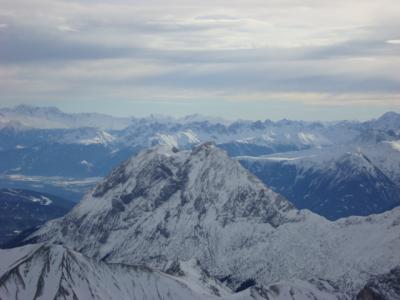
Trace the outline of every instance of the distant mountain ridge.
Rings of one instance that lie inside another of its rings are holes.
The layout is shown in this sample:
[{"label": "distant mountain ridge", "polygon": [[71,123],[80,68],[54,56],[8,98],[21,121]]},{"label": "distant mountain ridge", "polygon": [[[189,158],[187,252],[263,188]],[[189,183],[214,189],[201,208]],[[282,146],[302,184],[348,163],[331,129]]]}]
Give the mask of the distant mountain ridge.
[{"label": "distant mountain ridge", "polygon": [[[265,154],[290,150],[298,150],[312,147],[346,143],[367,130],[377,130],[390,131],[399,133],[400,123],[400,114],[393,112],[389,112],[377,119],[364,122],[313,122],[282,120],[275,122],[269,120],[261,121],[227,121],[220,119],[203,117],[198,115],[193,115],[178,119],[174,118],[152,116],[145,118],[122,118],[94,113],[67,114],[54,107],[38,107],[22,105],[13,108],[0,108],[0,128],[17,131],[42,129],[39,133],[49,136],[64,144],[98,144],[114,146],[118,148],[122,145],[131,147],[140,145],[146,148],[155,144],[166,144],[178,147],[189,147],[207,141],[213,141],[218,144],[224,144],[228,153],[230,143],[247,148],[247,155],[253,155],[249,149],[253,145],[265,148]],[[20,128],[12,124],[21,124]],[[53,121],[57,125],[51,126]],[[63,129],[58,131],[50,129]]]},{"label": "distant mountain ridge", "polygon": [[[157,144],[166,144],[186,148],[208,141],[213,141],[218,144],[223,144],[228,153],[231,142],[236,147],[243,146],[246,151],[246,155],[252,155],[250,147],[253,145],[266,148],[264,154],[309,148],[313,147],[347,143],[367,130],[379,130],[399,132],[400,124],[400,114],[393,112],[389,112],[375,120],[363,122],[313,122],[282,120],[275,122],[269,120],[261,121],[230,121],[193,115],[178,119],[174,118],[152,116],[145,118],[121,118],[93,113],[67,114],[54,107],[38,107],[22,105],[13,108],[0,108],[0,128],[11,130],[15,128],[15,133],[23,134],[20,130],[39,130],[40,135],[45,135],[63,144],[99,144],[118,148],[122,146],[135,147],[140,146],[147,147]],[[58,126],[51,126],[49,122],[56,122]],[[36,122],[30,122],[31,118],[35,118]],[[23,127],[13,126],[18,123]]]},{"label": "distant mountain ridge", "polygon": [[23,126],[32,128],[45,129],[77,128],[82,127],[92,127],[102,129],[122,129],[128,125],[130,121],[130,118],[125,118],[115,117],[103,114],[95,113],[65,113],[55,107],[39,107],[27,105],[19,105],[13,108],[0,108],[0,124],[7,125],[7,122],[17,122]]}]

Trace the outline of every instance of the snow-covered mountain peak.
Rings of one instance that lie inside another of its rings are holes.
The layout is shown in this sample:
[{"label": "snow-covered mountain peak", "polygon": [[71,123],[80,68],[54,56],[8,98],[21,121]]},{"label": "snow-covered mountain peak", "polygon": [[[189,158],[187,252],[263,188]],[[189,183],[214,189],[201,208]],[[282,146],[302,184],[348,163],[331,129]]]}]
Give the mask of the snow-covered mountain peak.
[{"label": "snow-covered mountain peak", "polygon": [[207,205],[213,205],[216,209],[215,213],[217,218],[227,219],[224,215],[256,215],[265,222],[270,222],[276,225],[284,218],[283,213],[292,208],[290,203],[267,188],[257,179],[247,171],[237,162],[230,159],[227,154],[213,143],[209,142],[196,147],[189,151],[180,151],[176,148],[163,145],[154,147],[148,150],[143,151],[123,164],[112,172],[110,176],[97,186],[91,196],[116,205],[122,209],[119,205],[129,206],[138,199],[149,205],[148,209],[153,210],[167,202],[179,199],[183,204],[190,203],[196,207],[197,214],[201,215]]},{"label": "snow-covered mountain peak", "polygon": [[[241,166],[239,162],[231,160],[225,152],[211,143],[205,143],[189,151],[179,151],[175,148],[160,146],[144,151],[124,163],[114,171],[78,204],[74,210],[63,218],[47,224],[35,236],[42,240],[51,240],[65,243],[92,256],[121,260],[119,252],[127,250],[134,251],[137,246],[131,245],[127,247],[126,243],[133,243],[140,231],[148,242],[157,239],[161,243],[173,244],[181,250],[185,249],[181,244],[184,240],[191,245],[205,242],[203,224],[209,226],[223,227],[244,222],[263,224],[269,228],[275,228],[287,222],[297,222],[303,218],[286,199],[273,192]],[[161,248],[153,249],[160,257],[151,261],[151,265],[163,268],[172,257],[165,258]],[[192,258],[194,248],[190,246],[191,250],[184,254],[175,253],[172,258],[178,257],[182,260]],[[141,251],[137,249],[136,255],[139,261]]]},{"label": "snow-covered mountain peak", "polygon": [[395,121],[399,122],[400,120],[400,114],[392,111],[388,112],[387,112],[381,116],[378,120],[380,121],[387,122],[391,122]]},{"label": "snow-covered mountain peak", "polygon": [[387,112],[377,119],[375,120],[365,122],[370,126],[370,127],[378,129],[389,130],[394,130],[398,133],[400,126],[400,114],[395,112]]}]

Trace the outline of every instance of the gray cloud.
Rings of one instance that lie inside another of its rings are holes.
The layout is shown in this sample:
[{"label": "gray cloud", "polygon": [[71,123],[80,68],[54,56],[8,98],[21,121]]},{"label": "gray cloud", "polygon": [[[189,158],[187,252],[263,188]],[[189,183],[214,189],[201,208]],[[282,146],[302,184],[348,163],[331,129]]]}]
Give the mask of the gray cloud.
[{"label": "gray cloud", "polygon": [[399,45],[385,41],[400,39],[396,34],[400,21],[394,17],[400,6],[397,1],[386,0],[379,7],[373,0],[368,0],[361,4],[356,1],[340,1],[325,4],[318,1],[253,1],[247,2],[207,1],[203,3],[174,0],[168,5],[160,1],[85,1],[33,0],[24,6],[17,0],[6,5],[0,14],[1,24],[8,24],[0,27],[0,87],[2,91],[0,100],[12,98],[18,99],[51,98],[61,94],[84,98],[97,97],[96,91],[109,97],[128,99],[152,97],[156,94],[171,98],[191,97],[200,91],[205,97],[219,95],[225,99],[233,95],[244,100],[252,93],[258,93],[260,98],[271,93],[294,94],[304,99],[312,95],[311,103],[324,102],[327,94],[334,98],[341,95],[336,102],[344,101],[342,96],[355,97],[370,95],[378,100],[387,98],[394,99],[400,92],[400,78],[397,71],[400,67]]},{"label": "gray cloud", "polygon": [[0,44],[2,45],[0,55],[0,62],[8,64],[14,63],[38,62],[59,60],[63,61],[78,60],[86,59],[91,60],[126,56],[131,53],[133,49],[112,47],[92,42],[84,42],[65,37],[61,32],[55,32],[51,33],[35,29],[13,26],[9,26],[4,32],[0,33]]},{"label": "gray cloud", "polygon": [[372,56],[375,57],[393,57],[398,55],[399,51],[399,47],[386,43],[387,39],[381,36],[374,36],[368,39],[362,39],[347,41],[345,42],[323,47],[317,47],[314,49],[310,49],[304,53],[304,58],[309,59],[323,59],[351,57],[357,58],[358,57]]},{"label": "gray cloud", "polygon": [[[124,81],[123,84],[134,83],[138,83],[153,86],[157,85],[164,86],[170,86],[201,89],[229,89],[237,91],[249,92],[253,91],[276,92],[309,92],[332,93],[358,93],[362,92],[366,93],[373,92],[400,93],[400,82],[392,79],[371,75],[361,77],[353,76],[346,74],[329,74],[329,72],[314,72],[303,69],[290,68],[283,66],[276,65],[263,68],[254,68],[248,69],[238,67],[224,71],[208,71],[199,73],[189,70],[173,72],[157,76],[151,76],[144,78]],[[291,69],[283,72],[282,68]]]}]

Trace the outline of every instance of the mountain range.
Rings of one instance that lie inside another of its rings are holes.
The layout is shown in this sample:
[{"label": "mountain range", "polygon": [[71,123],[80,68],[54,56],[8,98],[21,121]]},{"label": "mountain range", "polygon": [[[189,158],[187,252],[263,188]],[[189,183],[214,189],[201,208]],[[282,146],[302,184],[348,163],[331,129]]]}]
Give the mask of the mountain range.
[{"label": "mountain range", "polygon": [[[295,293],[300,296],[293,299],[351,299],[373,282],[399,265],[400,255],[397,250],[400,245],[400,210],[396,208],[381,214],[364,217],[351,217],[332,222],[307,210],[298,210],[287,200],[267,187],[257,178],[213,144],[207,143],[190,150],[181,150],[167,146],[159,146],[141,152],[136,156],[124,162],[102,181],[69,213],[63,217],[47,223],[21,243],[39,243],[61,244],[72,251],[80,252],[86,257],[109,264],[144,265],[166,273],[179,274],[175,265],[186,261],[195,260],[203,273],[219,281],[229,289],[244,294],[232,294],[237,299],[246,299],[244,295],[258,299],[276,299],[268,296],[273,291],[278,295]],[[15,289],[24,290],[21,282]]]},{"label": "mountain range", "polygon": [[78,201],[86,189],[92,187],[98,178],[104,177],[117,165],[142,150],[157,145],[166,145],[180,149],[190,149],[204,142],[212,141],[231,156],[236,158],[247,168],[275,191],[282,194],[299,208],[307,208],[332,220],[353,215],[365,215],[382,212],[399,205],[400,171],[400,115],[391,111],[377,119],[364,122],[349,121],[333,122],[310,122],[285,120],[275,121],[230,121],[194,115],[182,118],[174,118],[159,116],[150,116],[146,118],[119,118],[92,113],[68,114],[52,107],[33,107],[24,105],[0,110],[0,186],[18,188],[35,189]]}]

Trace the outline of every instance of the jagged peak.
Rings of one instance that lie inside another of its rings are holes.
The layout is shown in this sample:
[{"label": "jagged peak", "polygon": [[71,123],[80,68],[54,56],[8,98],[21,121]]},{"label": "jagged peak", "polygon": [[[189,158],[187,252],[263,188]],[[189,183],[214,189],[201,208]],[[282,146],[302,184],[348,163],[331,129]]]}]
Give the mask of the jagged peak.
[{"label": "jagged peak", "polygon": [[[150,162],[155,160],[162,164],[165,157],[165,162],[170,161],[166,158],[180,158],[180,161],[184,161],[185,159],[189,159],[197,156],[198,157],[214,156],[223,157],[229,159],[227,154],[223,149],[218,148],[214,142],[206,142],[194,147],[193,146],[192,150],[181,150],[174,146],[162,144],[154,146],[148,149],[142,150],[138,155],[134,156],[129,159],[119,167],[112,172],[113,174],[116,171],[120,171],[122,166],[123,169],[130,169],[135,168],[138,162],[144,162],[142,163]],[[199,162],[204,161],[205,160],[200,160]]]},{"label": "jagged peak", "polygon": [[[182,150],[166,145],[158,145],[148,149],[144,150],[137,155],[131,158],[112,171],[110,175],[95,188],[93,195],[95,197],[101,197],[118,187],[125,190],[132,190],[132,186],[137,186],[138,181],[142,183],[142,187],[150,187],[161,180],[180,182],[183,184],[198,181],[197,183],[206,182],[209,175],[209,171],[212,170],[214,175],[221,178],[228,176],[234,170],[235,177],[231,178],[239,186],[243,183],[248,184],[248,181],[260,188],[267,188],[257,178],[252,175],[237,162],[229,158],[226,152],[218,147],[212,142],[207,142],[188,150]],[[198,177],[202,177],[200,182]]]}]

